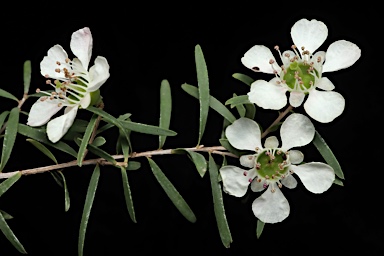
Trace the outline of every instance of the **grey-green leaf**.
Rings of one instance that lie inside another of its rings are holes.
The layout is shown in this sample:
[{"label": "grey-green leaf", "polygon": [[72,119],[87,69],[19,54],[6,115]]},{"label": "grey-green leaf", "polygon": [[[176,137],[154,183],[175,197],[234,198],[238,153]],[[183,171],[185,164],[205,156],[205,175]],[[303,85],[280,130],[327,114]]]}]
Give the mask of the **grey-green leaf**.
[{"label": "grey-green leaf", "polygon": [[[160,88],[160,111],[159,126],[160,128],[168,130],[169,128],[171,118],[172,104],[172,98],[170,86],[169,82],[166,80],[162,80]],[[167,136],[165,135],[159,135],[159,149],[161,149],[164,145]]]},{"label": "grey-green leaf", "polygon": [[337,178],[336,177],[333,183],[340,186],[344,186],[343,182],[339,179]]},{"label": "grey-green leaf", "polygon": [[95,167],[95,168],[91,177],[87,192],[84,206],[81,220],[79,232],[78,247],[78,256],[82,256],[83,254],[84,245],[86,230],[91,210],[95,196],[96,190],[97,188],[100,175],[100,169],[98,163]]},{"label": "grey-green leaf", "polygon": [[17,97],[16,97],[10,93],[2,89],[0,89],[0,97],[2,97],[14,100],[18,102],[18,101]]},{"label": "grey-green leaf", "polygon": [[135,214],[135,212],[132,197],[129,182],[127,172],[123,166],[120,166],[123,187],[125,200],[128,212],[132,221],[135,223],[137,222]]},{"label": "grey-green leaf", "polygon": [[134,161],[130,160],[132,161],[128,161],[128,167],[127,165],[126,170],[130,170],[129,171],[133,170],[137,170],[141,167],[141,163],[139,162]]},{"label": "grey-green leaf", "polygon": [[99,147],[105,144],[106,143],[106,139],[103,137],[99,136],[97,137],[93,140],[91,144],[97,147]]},{"label": "grey-green leaf", "polygon": [[251,103],[248,98],[248,95],[238,95],[240,96],[234,95],[232,98],[228,99],[225,103],[225,105],[231,105],[231,107],[234,107],[238,105],[245,104],[251,104]]},{"label": "grey-green leaf", "polygon": [[315,135],[315,136],[312,142],[320,153],[326,162],[334,169],[335,173],[340,179],[344,179],[344,175],[342,171],[341,167],[338,161],[329,147],[319,133],[316,130]]},{"label": "grey-green leaf", "polygon": [[3,125],[5,120],[7,117],[9,113],[9,111],[5,111],[1,113],[0,116],[0,129],[1,129]]},{"label": "grey-green leaf", "polygon": [[207,162],[205,158],[202,154],[188,150],[182,148],[178,148],[178,149],[171,150],[173,154],[183,154],[187,153],[187,154],[189,158],[194,164],[196,168],[196,169],[201,177],[205,177],[204,176],[207,170]]},{"label": "grey-green leaf", "polygon": [[224,206],[221,186],[219,182],[219,174],[217,166],[211,154],[209,154],[209,168],[208,168],[210,176],[212,194],[213,198],[214,207],[214,211],[219,232],[221,240],[223,244],[228,249],[233,240],[231,235],[226,216]]},{"label": "grey-green leaf", "polygon": [[51,151],[49,149],[39,142],[33,139],[29,138],[25,139],[29,142],[44,154],[57,164],[59,164],[58,163],[55,157]]},{"label": "grey-green leaf", "polygon": [[254,79],[244,74],[238,73],[234,73],[232,76],[236,79],[250,86],[251,86],[251,85],[254,81]]},{"label": "grey-green leaf", "polygon": [[0,168],[0,172],[3,170],[10,157],[16,138],[18,128],[19,120],[20,109],[17,107],[15,107],[10,111],[5,132],[3,143],[1,159]]},{"label": "grey-green leaf", "polygon": [[199,97],[200,114],[199,123],[199,136],[197,145],[199,145],[204,132],[207,120],[209,110],[210,100],[209,83],[207,67],[202,50],[200,45],[195,45],[195,61],[196,67]]},{"label": "grey-green leaf", "polygon": [[65,206],[65,211],[67,212],[69,210],[70,206],[70,199],[69,192],[67,187],[66,180],[64,174],[60,171],[58,171],[56,172],[60,174],[64,189]]},{"label": "grey-green leaf", "polygon": [[0,197],[17,181],[19,180],[21,176],[21,172],[17,172],[17,173],[8,178],[1,183],[0,184]]},{"label": "grey-green leaf", "polygon": [[23,74],[24,92],[26,94],[28,94],[29,89],[30,85],[31,77],[31,62],[32,61],[28,60],[24,62],[23,69]]},{"label": "grey-green leaf", "polygon": [[171,130],[166,129],[156,126],[145,124],[129,121],[121,121],[122,124],[124,128],[132,131],[142,133],[154,135],[158,135],[173,136],[177,135],[177,133]]},{"label": "grey-green leaf", "polygon": [[2,210],[0,210],[0,212],[3,216],[5,220],[12,219],[13,219],[13,216],[6,212]]},{"label": "grey-green leaf", "polygon": [[27,254],[27,253],[23,246],[13,232],[6,222],[4,217],[2,213],[0,211],[0,229],[5,236],[10,242],[19,252],[23,254]]},{"label": "grey-green leaf", "polygon": [[93,114],[91,118],[86,129],[82,139],[81,142],[78,152],[77,157],[77,163],[81,168],[87,147],[88,144],[97,121],[98,116],[97,114]]},{"label": "grey-green leaf", "polygon": [[172,202],[183,216],[189,221],[193,223],[196,222],[196,217],[195,215],[189,206],[186,202],[173,185],[154,161],[150,158],[147,158],[150,165],[152,171],[155,177],[165,192]]},{"label": "grey-green leaf", "polygon": [[105,159],[106,160],[114,165],[116,165],[116,161],[113,157],[112,155],[111,155],[107,152],[91,144],[88,144],[87,147],[89,150],[89,151],[98,156]]},{"label": "grey-green leaf", "polygon": [[265,223],[259,220],[257,222],[256,234],[257,238],[260,238],[261,235],[265,225]]}]

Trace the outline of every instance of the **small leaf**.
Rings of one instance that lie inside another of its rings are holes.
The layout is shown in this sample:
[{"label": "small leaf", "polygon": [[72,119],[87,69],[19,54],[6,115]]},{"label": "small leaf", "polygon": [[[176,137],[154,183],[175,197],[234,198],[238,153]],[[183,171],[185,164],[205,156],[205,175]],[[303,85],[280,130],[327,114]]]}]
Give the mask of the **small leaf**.
[{"label": "small leaf", "polygon": [[10,157],[16,138],[18,128],[19,120],[19,116],[20,110],[18,107],[14,107],[10,112],[8,119],[4,137],[2,151],[0,167],[0,172],[3,170]]},{"label": "small leaf", "polygon": [[254,104],[252,103],[250,104],[246,104],[244,105],[246,109],[246,112],[245,117],[252,119],[256,118],[255,117],[256,112],[256,108]]},{"label": "small leaf", "polygon": [[130,187],[127,173],[124,167],[122,166],[120,166],[121,173],[123,186],[125,200],[128,212],[132,221],[135,223],[137,223],[136,217],[135,216],[135,212],[132,197]]},{"label": "small leaf", "polygon": [[173,136],[177,135],[177,133],[171,130],[160,128],[161,127],[146,124],[138,123],[130,121],[121,121],[122,124],[124,128],[132,131],[142,133],[154,135],[158,135]]},{"label": "small leaf", "polygon": [[23,75],[24,89],[24,93],[27,94],[28,94],[29,89],[30,85],[31,77],[31,62],[32,61],[28,60],[24,62],[23,71]]},{"label": "small leaf", "polygon": [[232,98],[228,99],[225,103],[225,105],[231,105],[231,107],[234,107],[238,105],[247,104],[253,104],[249,101],[248,96],[249,95],[242,95],[238,96],[235,94]]},{"label": "small leaf", "polygon": [[[171,116],[172,106],[172,98],[170,86],[168,81],[164,79],[161,83],[160,92],[160,111],[159,126],[160,128],[168,130],[169,128]],[[159,135],[159,149],[161,149],[164,145],[166,139],[166,135]]]},{"label": "small leaf", "polygon": [[97,188],[100,175],[100,169],[98,163],[95,167],[95,168],[91,177],[87,192],[84,206],[81,220],[79,232],[78,249],[78,256],[82,256],[83,255],[83,251],[85,238],[86,230],[91,210],[95,196],[96,190]]},{"label": "small leaf", "polygon": [[91,118],[89,122],[83,137],[81,141],[81,144],[78,151],[77,158],[77,165],[81,167],[82,165],[87,147],[88,144],[97,121],[98,115],[96,114],[94,114]]},{"label": "small leaf", "polygon": [[339,179],[337,178],[336,177],[333,183],[335,183],[335,184],[340,186],[344,186],[343,182]]},{"label": "small leaf", "polygon": [[18,98],[16,97],[10,93],[2,89],[0,89],[0,97],[2,97],[14,100],[18,102],[20,100],[16,99]]},{"label": "small leaf", "polygon": [[150,165],[152,171],[155,177],[164,190],[165,192],[172,202],[183,216],[189,221],[193,223],[196,222],[196,217],[195,215],[183,198],[158,166],[151,158],[147,158]]},{"label": "small leaf", "polygon": [[334,169],[335,173],[340,179],[344,179],[344,175],[339,164],[339,163],[333,153],[324,140],[318,132],[316,130],[315,135],[315,136],[312,142],[316,147],[326,162]]},{"label": "small leaf", "polygon": [[137,170],[141,167],[141,163],[140,162],[132,161],[128,161],[128,167],[127,165],[126,170],[131,170],[129,171],[133,170]]},{"label": "small leaf", "polygon": [[219,174],[217,166],[211,154],[209,154],[209,170],[213,200],[214,205],[214,209],[217,225],[223,245],[228,249],[233,240],[232,239],[225,212],[223,200],[221,186],[219,182]]},{"label": "small leaf", "polygon": [[[245,116],[246,110],[243,104],[238,104],[234,106],[236,107],[236,108],[240,116],[240,117],[244,117]],[[234,94],[233,94],[235,98],[236,96],[235,92]],[[232,108],[232,105],[231,106]]]},{"label": "small leaf", "polygon": [[251,85],[254,81],[254,79],[244,74],[238,73],[234,73],[232,76],[236,79],[242,82],[243,82],[248,85],[251,86]]},{"label": "small leaf", "polygon": [[55,157],[51,151],[49,149],[39,142],[35,140],[29,138],[25,139],[29,142],[44,154],[50,158],[53,162],[54,161],[57,165],[58,163]]},{"label": "small leaf", "polygon": [[6,222],[2,212],[0,212],[0,229],[5,236],[10,242],[19,252],[23,254],[27,254],[27,253],[23,246],[13,232]]},{"label": "small leaf", "polygon": [[2,210],[0,210],[0,214],[2,214],[5,220],[13,219],[13,216],[12,216],[8,213]]},{"label": "small leaf", "polygon": [[[123,134],[121,130],[119,128],[119,134],[117,147],[121,148],[122,151],[124,156],[124,162],[127,162],[128,160],[129,154],[132,149],[131,142],[129,141],[127,141],[127,139]],[[130,135],[130,131],[126,132]]]},{"label": "small leaf", "polygon": [[67,187],[66,180],[64,174],[60,171],[58,171],[56,172],[60,174],[64,189],[65,205],[65,212],[67,212],[69,210],[70,206],[70,199],[69,192]]},{"label": "small leaf", "polygon": [[19,180],[21,176],[21,172],[18,172],[16,173],[2,182],[1,184],[0,182],[0,197],[17,181]]},{"label": "small leaf", "polygon": [[113,158],[114,157],[105,151],[91,144],[88,144],[87,147],[89,150],[89,151],[98,156],[105,159],[106,160],[114,165],[116,165],[117,161]]},{"label": "small leaf", "polygon": [[106,143],[106,139],[103,137],[99,136],[95,138],[91,144],[97,147],[99,147],[105,144]]},{"label": "small leaf", "polygon": [[200,45],[195,45],[195,57],[196,71],[197,75],[199,103],[200,108],[199,129],[199,136],[197,145],[199,145],[204,132],[207,120],[210,102],[209,81],[207,68],[203,53]]},{"label": "small leaf", "polygon": [[258,239],[259,239],[261,235],[265,225],[265,223],[259,220],[257,221],[257,225],[256,234]]},{"label": "small leaf", "polygon": [[[225,107],[226,106],[212,96],[210,96],[210,107],[213,109],[225,118],[232,123],[236,120],[236,117]],[[180,87],[190,95],[196,98],[200,97],[199,96],[199,93],[197,88],[194,86],[188,84],[184,84]]]},{"label": "small leaf", "polygon": [[190,160],[194,163],[197,170],[201,177],[205,177],[204,176],[207,170],[207,162],[205,158],[202,154],[188,150],[180,148],[178,149],[176,149],[172,150],[172,153],[175,154],[182,154],[187,153],[188,156]]},{"label": "small leaf", "polygon": [[9,111],[5,111],[1,113],[0,116],[0,129],[1,129],[3,125],[5,120],[7,117],[9,113]]}]

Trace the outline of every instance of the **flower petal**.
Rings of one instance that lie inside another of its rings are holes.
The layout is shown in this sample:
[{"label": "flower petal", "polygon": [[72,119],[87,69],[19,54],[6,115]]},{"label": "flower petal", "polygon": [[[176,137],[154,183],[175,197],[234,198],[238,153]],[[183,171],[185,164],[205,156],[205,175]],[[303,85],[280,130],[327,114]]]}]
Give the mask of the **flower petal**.
[{"label": "flower petal", "polygon": [[305,103],[304,104],[304,108],[308,115],[319,122],[324,123],[328,123],[332,121],[337,117],[342,114],[345,106],[345,101],[344,97],[340,94],[336,92],[332,91],[324,91],[312,90],[309,95]]},{"label": "flower petal", "polygon": [[221,167],[219,171],[222,179],[224,192],[237,197],[241,197],[245,195],[250,184],[250,183],[256,175],[255,169],[251,169],[248,171],[235,166],[228,165]]},{"label": "flower petal", "polygon": [[345,40],[340,40],[335,42],[330,45],[326,52],[325,62],[323,66],[322,73],[336,71],[342,69],[347,68],[351,66],[360,58],[361,54],[361,49],[355,44]]},{"label": "flower petal", "polygon": [[88,67],[90,59],[92,54],[93,40],[91,32],[89,28],[85,26],[85,28],[77,30],[77,31],[73,33],[71,38],[70,47],[73,53],[81,62],[85,70],[88,70]]},{"label": "flower petal", "polygon": [[316,84],[316,87],[321,89],[323,90],[330,91],[334,89],[335,87],[331,81],[327,78],[326,77],[322,77]]},{"label": "flower petal", "polygon": [[257,178],[255,179],[251,182],[251,186],[250,186],[252,191],[255,192],[259,192],[265,189],[264,184],[264,182],[259,182]]},{"label": "flower petal", "polygon": [[276,136],[271,136],[267,138],[264,143],[264,148],[277,148],[279,146],[279,142]]},{"label": "flower petal", "polygon": [[255,216],[261,221],[265,223],[277,223],[282,221],[289,216],[290,211],[290,207],[288,202],[279,188],[275,185],[275,191],[271,192],[270,186],[261,196],[254,200],[252,204],[252,209]]},{"label": "flower petal", "polygon": [[55,104],[48,99],[44,100],[40,100],[44,97],[41,97],[33,104],[31,108],[28,116],[27,125],[32,126],[39,126],[43,125],[49,121],[51,117],[59,111],[62,107],[59,107],[58,104]]},{"label": "flower petal", "polygon": [[255,155],[242,155],[240,158],[240,163],[242,166],[250,168],[254,168],[255,166]]},{"label": "flower petal", "polygon": [[285,94],[286,91],[287,90],[280,86],[264,80],[257,80],[252,83],[250,92],[248,92],[248,96],[250,101],[265,109],[279,110],[284,107],[287,103],[287,98]]},{"label": "flower petal", "polygon": [[273,74],[276,69],[280,74],[281,69],[278,65],[274,65],[273,68],[269,61],[272,60],[276,63],[276,61],[270,49],[263,45],[255,45],[245,53],[241,60],[244,66],[256,72],[261,72],[271,74]]},{"label": "flower petal", "polygon": [[234,147],[238,149],[248,150],[255,151],[256,148],[262,148],[261,141],[261,132],[259,127],[257,123],[251,119],[245,118],[239,118],[226,128],[225,134],[230,144]]},{"label": "flower petal", "polygon": [[289,150],[289,159],[292,164],[300,164],[304,159],[304,155],[301,151],[297,150]]},{"label": "flower petal", "polygon": [[290,189],[292,189],[296,188],[297,184],[297,180],[291,175],[286,176],[283,180],[282,178],[281,182],[285,187],[286,187]]},{"label": "flower petal", "polygon": [[306,145],[311,142],[313,138],[315,133],[315,129],[312,123],[309,118],[304,115],[296,113],[292,113],[294,114],[289,115],[283,123],[280,130],[281,137],[282,143],[282,150],[288,150],[294,147],[298,147]]},{"label": "flower petal", "polygon": [[80,100],[79,105],[84,109],[85,109],[89,106],[91,102],[91,98],[90,93],[86,93],[82,99]]},{"label": "flower petal", "polygon": [[68,59],[68,55],[64,49],[59,45],[55,45],[49,49],[47,54],[40,63],[40,71],[43,76],[61,80],[65,78],[65,74],[62,72],[59,73],[55,71],[58,67],[58,61],[60,64],[60,68],[66,68],[70,71],[70,67],[66,62],[67,57]]},{"label": "flower petal", "polygon": [[334,170],[328,165],[324,163],[318,162],[313,162],[300,165],[297,166],[293,165],[292,164],[291,168],[294,172],[300,179],[304,185],[310,192],[315,193],[321,193],[329,189],[333,183],[335,176]]},{"label": "flower petal", "polygon": [[298,92],[292,91],[291,93],[290,91],[289,101],[290,105],[292,105],[294,107],[299,107],[302,103],[304,101],[305,95],[303,92]]},{"label": "flower petal", "polygon": [[299,50],[301,54],[303,50],[301,48],[303,47],[312,54],[323,44],[326,39],[328,35],[328,29],[326,25],[322,22],[314,19],[310,20],[305,19],[301,19],[294,24],[291,29],[291,36],[294,43],[298,50]]},{"label": "flower petal", "polygon": [[68,107],[66,109],[65,114],[62,115],[48,122],[47,127],[47,134],[50,141],[54,143],[58,141],[65,135],[68,130],[72,125],[76,116],[78,108],[77,104],[76,106],[72,108]]},{"label": "flower petal", "polygon": [[90,80],[91,80],[89,86],[87,90],[91,92],[98,90],[105,82],[109,77],[110,76],[109,69],[110,68],[106,58],[99,56],[95,59],[95,65],[90,68],[89,72]]}]

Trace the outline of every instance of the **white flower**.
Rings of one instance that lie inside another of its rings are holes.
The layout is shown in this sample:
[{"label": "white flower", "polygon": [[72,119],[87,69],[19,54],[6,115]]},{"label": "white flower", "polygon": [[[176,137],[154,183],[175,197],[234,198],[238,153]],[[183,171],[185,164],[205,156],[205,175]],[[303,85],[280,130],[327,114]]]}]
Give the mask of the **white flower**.
[{"label": "white flower", "polygon": [[289,99],[289,104],[295,107],[299,107],[303,102],[305,97],[308,93],[308,97],[304,104],[304,108],[308,115],[319,122],[326,123],[330,122],[343,113],[345,102],[343,95],[333,91],[334,86],[328,78],[322,76],[323,73],[335,71],[349,67],[355,63],[361,56],[361,51],[357,45],[345,40],[339,40],[332,43],[328,48],[326,52],[323,51],[315,52],[323,43],[326,39],[328,34],[327,26],[323,22],[313,19],[310,21],[306,19],[301,19],[295,23],[291,29],[291,36],[294,44],[292,47],[293,51],[287,50],[282,55],[277,45],[275,48],[278,52],[283,66],[278,65],[270,49],[262,45],[256,45],[246,52],[241,60],[244,65],[254,71],[272,74],[277,76],[268,82],[263,80],[257,80],[251,85],[251,89],[248,95],[250,101],[265,109],[279,110],[287,104],[286,91],[290,92]]},{"label": "white flower", "polygon": [[[46,83],[55,89],[49,92],[37,90],[37,92],[41,92],[46,95],[38,99],[31,108],[28,119],[27,125],[34,126],[40,126],[47,123],[47,134],[49,139],[54,143],[61,139],[69,129],[73,123],[79,108],[87,108],[91,103],[91,97],[95,94],[98,96],[100,86],[109,78],[109,65],[105,57],[98,56],[95,60],[95,64],[88,70],[90,60],[92,52],[93,40],[91,32],[89,28],[85,27],[74,32],[71,38],[70,47],[73,53],[77,58],[70,60],[66,51],[60,45],[56,45],[49,49],[48,55],[44,57],[40,64],[41,74],[47,78],[49,78]],[[65,106],[64,114],[49,121],[53,115]],[[50,79],[54,80],[53,84]]]},{"label": "white flower", "polygon": [[275,223],[283,221],[290,214],[290,207],[288,202],[281,191],[282,185],[291,189],[296,187],[297,182],[292,174],[296,174],[309,191],[315,193],[321,193],[329,189],[333,183],[335,176],[334,170],[327,164],[319,162],[313,162],[297,165],[303,161],[304,157],[303,153],[297,150],[292,150],[292,148],[306,145],[311,142],[314,136],[315,129],[309,118],[301,114],[290,114],[283,123],[280,130],[280,135],[282,143],[280,148],[278,140],[275,136],[268,137],[265,141],[263,148],[261,142],[261,132],[257,123],[251,119],[245,118],[240,118],[227,127],[225,133],[231,145],[240,150],[245,150],[254,151],[256,154],[248,155],[244,155],[240,157],[240,164],[251,169],[247,170],[234,166],[228,165],[220,168],[220,174],[222,178],[224,192],[237,197],[241,197],[245,195],[250,185],[252,191],[257,192],[266,189],[264,193],[255,200],[252,205],[252,209],[256,217],[264,223]]}]

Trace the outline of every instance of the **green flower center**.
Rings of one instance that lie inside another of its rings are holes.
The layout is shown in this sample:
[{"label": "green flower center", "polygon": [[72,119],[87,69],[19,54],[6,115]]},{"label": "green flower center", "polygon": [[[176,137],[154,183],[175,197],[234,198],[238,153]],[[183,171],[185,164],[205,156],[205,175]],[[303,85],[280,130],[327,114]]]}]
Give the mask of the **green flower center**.
[{"label": "green flower center", "polygon": [[259,154],[256,159],[256,169],[259,177],[264,178],[268,180],[278,180],[282,179],[286,175],[289,170],[289,159],[287,154],[278,149],[267,149]]},{"label": "green flower center", "polygon": [[305,62],[301,62],[295,61],[291,63],[287,69],[285,75],[284,73],[283,79],[288,87],[293,91],[303,91],[304,93],[308,93],[308,90],[315,84],[316,78],[319,78],[318,72],[317,70],[313,68],[313,66]]}]

